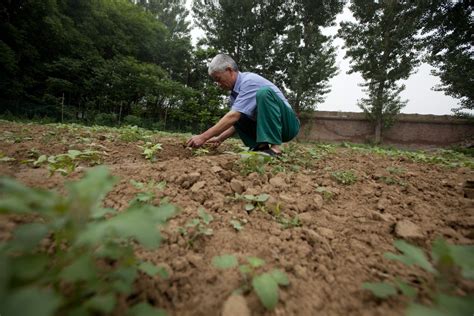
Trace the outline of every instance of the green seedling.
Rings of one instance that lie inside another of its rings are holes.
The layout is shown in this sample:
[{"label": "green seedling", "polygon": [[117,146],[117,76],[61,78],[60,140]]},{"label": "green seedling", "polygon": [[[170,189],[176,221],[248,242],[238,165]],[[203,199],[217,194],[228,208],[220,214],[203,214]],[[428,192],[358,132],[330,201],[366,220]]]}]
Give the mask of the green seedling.
[{"label": "green seedling", "polygon": [[49,156],[43,155],[39,156],[37,160],[33,162],[33,166],[38,166],[43,164],[47,164],[49,171],[52,176],[56,171],[63,175],[67,175],[74,171],[79,164],[79,162],[87,162],[92,165],[100,164],[100,153],[96,151],[87,150],[83,151],[75,150],[68,150],[68,154],[62,154],[54,156]]},{"label": "green seedling", "polygon": [[241,222],[237,220],[230,220],[230,223],[232,226],[236,231],[240,231],[244,228]]},{"label": "green seedling", "polygon": [[339,183],[345,185],[350,185],[354,184],[357,180],[358,179],[356,174],[351,170],[347,171],[341,170],[343,171],[336,171],[331,174],[332,177]]},{"label": "green seedling", "polygon": [[195,241],[200,238],[204,236],[209,236],[213,235],[213,230],[207,226],[213,221],[213,216],[205,212],[204,208],[199,207],[198,212],[199,218],[194,218],[188,221],[184,227],[179,227],[178,232],[183,236],[188,238],[188,244],[192,247]]},{"label": "green seedling", "polygon": [[149,140],[151,137],[151,132],[136,126],[128,126],[118,129],[118,130],[120,134],[119,138],[123,141],[128,142],[135,142],[141,140]]},{"label": "green seedling", "polygon": [[240,200],[246,202],[246,203],[244,207],[247,212],[250,212],[254,210],[258,210],[265,211],[265,202],[271,197],[267,194],[254,195],[246,194],[242,195],[235,193],[235,195],[234,199],[236,200]]},{"label": "green seedling", "polygon": [[162,181],[156,184],[154,180],[152,180],[146,184],[141,182],[138,182],[132,179],[130,182],[135,188],[142,191],[142,192],[138,193],[131,203],[151,203],[155,198],[156,197],[155,190],[162,191],[166,186],[166,181]]},{"label": "green seedling", "polygon": [[[13,232],[12,238],[0,242],[0,261],[2,268],[0,292],[0,315],[57,315],[61,314],[88,315],[111,314],[121,299],[133,293],[135,281],[141,272],[152,277],[159,275],[166,276],[163,268],[142,260],[135,255],[134,248],[138,245],[151,250],[156,250],[160,243],[160,228],[175,213],[176,208],[171,204],[157,206],[135,204],[120,212],[102,207],[102,200],[113,187],[117,180],[103,167],[97,167],[88,171],[82,180],[67,185],[67,194],[63,195],[56,192],[29,188],[13,180],[5,178],[0,180],[0,214],[32,214],[36,221],[18,226]],[[141,303],[132,307],[132,311],[143,304],[152,309],[147,303]]]},{"label": "green seedling", "polygon": [[[415,266],[425,271],[430,275],[432,279],[418,278],[418,288],[396,276],[395,282],[363,283],[362,288],[369,290],[376,296],[382,299],[399,294],[399,293],[408,298],[410,302],[407,312],[407,316],[424,315],[469,315],[474,309],[474,295],[460,295],[457,286],[463,282],[474,280],[474,246],[470,245],[466,246],[450,245],[440,238],[433,243],[430,261],[423,250],[402,240],[395,241],[395,246],[402,254],[385,253],[385,258],[400,262],[407,266]],[[420,305],[418,298],[418,293],[427,293],[432,303],[430,306]]]},{"label": "green seedling", "polygon": [[297,216],[294,217],[289,219],[285,217],[281,216],[277,218],[277,221],[282,225],[284,229],[288,229],[296,227],[301,227],[302,225],[301,221],[300,220]]},{"label": "green seedling", "polygon": [[147,160],[154,161],[156,160],[156,154],[157,152],[162,150],[162,148],[161,144],[157,143],[158,144],[154,144],[151,142],[146,142],[144,146],[137,146],[143,150],[142,154]]},{"label": "green seedling", "polygon": [[321,194],[324,200],[329,201],[333,199],[334,197],[334,193],[327,188],[321,186],[316,188],[315,191]]},{"label": "green seedling", "polygon": [[265,261],[257,257],[246,257],[246,263],[239,265],[238,260],[234,255],[223,255],[221,256],[217,256],[212,259],[213,266],[219,269],[223,269],[238,268],[244,280],[243,286],[236,291],[246,293],[251,291],[253,289],[259,298],[261,302],[267,309],[271,310],[275,308],[279,299],[279,286],[289,286],[289,281],[287,275],[282,271],[278,269],[274,269],[268,272],[258,273],[258,270],[264,267]]},{"label": "green seedling", "polygon": [[198,148],[196,149],[192,149],[192,154],[195,156],[205,156],[209,154],[211,152],[208,149],[204,148]]},{"label": "green seedling", "polygon": [[240,154],[241,158],[236,161],[237,167],[242,175],[246,176],[251,173],[255,172],[259,174],[265,173],[265,166],[273,159],[269,156],[258,152],[252,152],[246,151],[248,152],[241,152]]}]

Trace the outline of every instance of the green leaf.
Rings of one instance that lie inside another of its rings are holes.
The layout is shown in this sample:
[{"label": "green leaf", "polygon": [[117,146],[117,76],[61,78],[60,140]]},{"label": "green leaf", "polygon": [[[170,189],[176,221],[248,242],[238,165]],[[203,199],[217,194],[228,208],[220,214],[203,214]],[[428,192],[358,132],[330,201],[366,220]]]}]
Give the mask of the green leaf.
[{"label": "green leaf", "polygon": [[397,292],[396,288],[392,285],[391,284],[382,282],[378,283],[366,283],[366,282],[362,284],[362,288],[365,289],[369,290],[377,297],[382,298],[386,298],[397,294]]},{"label": "green leaf", "polygon": [[116,210],[112,208],[97,208],[91,211],[91,218],[94,219],[102,219],[106,217],[106,215],[113,214],[117,213],[116,212]]},{"label": "green leaf", "polygon": [[62,270],[59,275],[61,279],[67,282],[85,281],[92,280],[97,278],[97,273],[94,260],[90,255],[84,254],[79,256],[69,265]]},{"label": "green leaf", "polygon": [[404,296],[411,298],[415,298],[417,294],[417,289],[409,285],[405,282],[397,278],[395,281],[395,283],[401,291]]},{"label": "green leaf", "polygon": [[153,307],[147,303],[140,303],[136,305],[135,305],[128,310],[127,315],[132,316],[167,316],[166,312],[162,309],[158,309]]},{"label": "green leaf", "polygon": [[246,194],[242,196],[244,197],[244,198],[249,201],[255,201],[255,197],[254,195]]},{"label": "green leaf", "polygon": [[240,231],[244,228],[243,227],[239,221],[237,220],[230,220],[230,223],[233,227],[235,229],[238,231]]},{"label": "green leaf", "polygon": [[278,269],[275,269],[271,271],[270,274],[275,281],[280,285],[287,286],[289,285],[289,280],[286,274],[282,271]]},{"label": "green leaf", "polygon": [[205,212],[204,208],[200,207],[198,210],[198,215],[202,218],[203,222],[207,225],[214,220],[212,215]]},{"label": "green leaf", "polygon": [[111,273],[111,276],[116,280],[113,283],[113,287],[119,292],[125,294],[129,294],[133,289],[133,284],[137,276],[137,269],[134,267],[121,267]]},{"label": "green leaf", "polygon": [[264,202],[268,200],[270,196],[267,194],[259,194],[261,195],[257,195],[254,200],[257,202]]},{"label": "green leaf", "polygon": [[34,255],[25,255],[12,258],[11,265],[12,272],[14,273],[15,277],[24,280],[29,280],[35,278],[43,272],[47,266],[48,262],[48,256],[43,254],[36,254]]},{"label": "green leaf", "polygon": [[449,245],[451,252],[453,260],[457,265],[461,267],[463,277],[470,279],[474,279],[474,245]]},{"label": "green leaf", "polygon": [[217,256],[213,257],[212,262],[213,266],[220,269],[226,269],[235,267],[238,265],[238,261],[236,257],[233,255],[220,255],[222,256]]},{"label": "green leaf", "polygon": [[110,293],[109,294],[101,295],[97,295],[90,299],[91,300],[86,301],[84,305],[88,308],[95,311],[101,312],[105,314],[109,314],[114,308],[116,304],[117,300],[114,294]]},{"label": "green leaf", "polygon": [[252,281],[252,285],[260,300],[265,307],[270,310],[274,308],[277,304],[279,295],[278,290],[278,285],[274,278],[268,273],[264,273],[253,278]]},{"label": "green leaf", "polygon": [[445,295],[440,294],[436,299],[437,303],[438,303],[439,309],[444,311],[451,316],[457,316],[472,315],[474,310],[474,298],[472,295],[464,297],[457,297]]},{"label": "green leaf", "polygon": [[251,267],[249,265],[243,264],[245,265],[240,265],[239,267],[239,271],[244,274],[249,274],[253,271]]},{"label": "green leaf", "polygon": [[249,204],[245,204],[245,210],[247,211],[251,211],[256,207],[252,204],[251,204],[247,203]]},{"label": "green leaf", "polygon": [[24,224],[18,227],[14,232],[14,237],[12,241],[12,247],[16,250],[30,251],[34,249],[39,243],[48,233],[48,228],[45,224],[37,223],[32,223],[30,224]]},{"label": "green leaf", "polygon": [[419,248],[409,244],[402,240],[396,240],[394,243],[395,247],[401,251],[404,255],[398,255],[391,253],[385,253],[384,255],[387,259],[396,260],[401,262],[407,265],[417,265],[429,272],[436,273],[436,271],[431,264],[427,259],[423,251]]},{"label": "green leaf", "polygon": [[406,312],[406,316],[447,316],[446,314],[436,309],[417,304],[411,304],[408,308]]},{"label": "green leaf", "polygon": [[257,268],[262,266],[266,263],[265,262],[264,260],[257,257],[246,257],[247,261],[253,268]]},{"label": "green leaf", "polygon": [[0,314],[7,316],[13,315],[30,316],[53,316],[61,303],[61,298],[55,293],[49,290],[42,290],[38,288],[23,288],[11,294],[3,299],[0,308]]},{"label": "green leaf", "polygon": [[138,269],[142,271],[152,277],[159,273],[160,268],[153,264],[147,261],[146,262],[142,262],[138,267]]}]

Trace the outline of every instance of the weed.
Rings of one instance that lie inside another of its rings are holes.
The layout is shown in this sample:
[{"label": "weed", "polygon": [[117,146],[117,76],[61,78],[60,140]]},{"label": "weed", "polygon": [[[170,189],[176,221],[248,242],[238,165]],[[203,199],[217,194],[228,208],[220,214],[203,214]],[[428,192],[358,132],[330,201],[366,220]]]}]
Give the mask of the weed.
[{"label": "weed", "polygon": [[147,140],[152,137],[150,132],[136,126],[127,126],[122,128],[118,129],[120,136],[119,135],[120,140],[127,142],[135,142],[141,140]]},{"label": "weed", "polygon": [[230,220],[230,223],[235,230],[237,231],[241,231],[243,228],[243,226],[241,222],[237,220]]},{"label": "weed", "polygon": [[207,226],[213,221],[213,216],[205,212],[204,208],[199,207],[198,212],[199,218],[194,218],[190,220],[186,223],[185,227],[179,227],[178,232],[183,236],[188,237],[188,244],[192,247],[195,241],[199,238],[205,236],[210,236],[213,234],[213,230]]},{"label": "weed", "polygon": [[[0,260],[2,268],[2,280],[0,290],[0,314],[5,315],[31,315],[39,313],[43,315],[72,314],[84,315],[97,314],[111,314],[116,307],[119,299],[132,293],[135,280],[140,272],[153,276],[157,274],[165,275],[163,269],[136,257],[133,250],[137,243],[145,248],[154,249],[159,246],[160,236],[157,225],[163,225],[175,212],[175,207],[171,205],[134,205],[119,213],[115,209],[101,208],[102,200],[115,184],[116,179],[112,177],[105,167],[98,167],[88,171],[83,179],[67,186],[68,194],[64,196],[52,191],[27,188],[14,180],[3,178],[0,182],[0,213],[13,214],[34,214],[38,221],[18,226],[13,233],[13,239],[0,242]],[[146,302],[138,305],[152,309]],[[131,310],[142,307],[133,306]]]},{"label": "weed", "polygon": [[252,288],[259,298],[262,304],[269,310],[274,309],[278,302],[279,298],[279,286],[289,286],[289,281],[287,275],[282,271],[278,269],[274,269],[268,272],[262,273],[257,273],[257,270],[265,265],[265,261],[257,257],[246,257],[246,264],[239,265],[237,258],[233,255],[223,255],[221,256],[217,256],[212,259],[213,266],[219,269],[226,269],[238,267],[244,280],[244,285],[237,291],[244,292],[249,292]]},{"label": "weed", "polygon": [[[433,276],[435,282],[431,282],[423,278],[419,278],[420,282],[421,291],[407,282],[397,277],[394,283],[385,282],[375,283],[364,283],[362,287],[369,290],[376,296],[380,298],[386,298],[400,293],[411,300],[410,304],[407,311],[407,315],[411,316],[420,315],[470,315],[474,309],[474,297],[470,296],[460,296],[456,285],[461,283],[462,279],[474,280],[474,246],[468,246],[450,245],[441,239],[437,239],[433,244],[431,254],[431,263],[428,259],[423,250],[415,246],[409,244],[402,240],[395,241],[394,245],[403,254],[386,253],[385,258],[392,260],[398,261],[408,266],[415,265],[424,270]],[[428,293],[433,306],[425,306],[418,303],[417,298],[419,292]]]},{"label": "weed", "polygon": [[280,216],[280,217],[277,218],[277,220],[283,227],[283,229],[288,229],[296,227],[301,227],[302,225],[298,216],[288,219],[288,218]]},{"label": "weed", "polygon": [[144,155],[147,160],[154,161],[156,160],[156,153],[161,150],[162,150],[162,148],[161,144],[157,143],[158,144],[154,144],[151,142],[147,142],[143,145],[145,146],[137,146],[143,150],[142,155]]},{"label": "weed", "polygon": [[339,183],[345,185],[350,185],[354,184],[357,180],[357,177],[353,170],[352,172],[352,170],[347,171],[343,170],[341,171],[336,171],[331,174],[332,177]]},{"label": "weed", "polygon": [[54,156],[49,156],[43,155],[39,156],[37,160],[33,162],[33,166],[38,166],[42,164],[47,164],[51,176],[54,172],[58,172],[63,175],[67,175],[74,171],[78,165],[82,161],[89,162],[89,164],[94,165],[100,164],[100,154],[98,151],[84,150],[86,151],[72,150],[68,150],[68,154],[62,154]]},{"label": "weed", "polygon": [[240,172],[244,177],[251,173],[255,172],[261,174],[265,173],[265,167],[272,159],[271,157],[257,152],[240,152],[241,158],[236,162],[239,170],[240,168]]},{"label": "weed", "polygon": [[327,188],[321,186],[316,188],[315,191],[321,194],[324,200],[329,201],[333,199],[334,197],[334,193]]},{"label": "weed", "polygon": [[406,170],[404,168],[394,167],[388,167],[387,170],[390,174],[394,175],[398,175],[406,173]]},{"label": "weed", "polygon": [[196,149],[192,149],[192,152],[193,156],[204,156],[209,154],[211,152],[208,149],[204,148],[198,148]]},{"label": "weed", "polygon": [[242,195],[235,193],[235,195],[234,199],[246,202],[245,206],[244,207],[247,212],[248,212],[252,211],[256,209],[257,210],[265,211],[265,202],[271,197],[267,194],[253,195],[248,194]]}]

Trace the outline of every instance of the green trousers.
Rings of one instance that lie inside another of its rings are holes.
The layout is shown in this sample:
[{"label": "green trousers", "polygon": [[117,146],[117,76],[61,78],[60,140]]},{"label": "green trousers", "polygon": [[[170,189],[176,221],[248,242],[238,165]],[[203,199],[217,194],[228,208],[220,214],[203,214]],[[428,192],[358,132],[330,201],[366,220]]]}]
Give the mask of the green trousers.
[{"label": "green trousers", "polygon": [[252,120],[246,114],[241,114],[241,118],[233,125],[244,144],[249,147],[255,147],[259,144],[265,143],[278,145],[291,140],[297,136],[300,128],[300,123],[294,111],[283,102],[280,98],[271,88],[263,87],[258,90],[256,96],[256,101],[257,105],[256,112],[256,121]]}]

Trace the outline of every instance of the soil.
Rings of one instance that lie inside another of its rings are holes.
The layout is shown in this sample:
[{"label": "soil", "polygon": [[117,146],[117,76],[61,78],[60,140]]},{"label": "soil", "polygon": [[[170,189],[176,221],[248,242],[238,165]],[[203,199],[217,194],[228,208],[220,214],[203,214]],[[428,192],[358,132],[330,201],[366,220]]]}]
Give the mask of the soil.
[{"label": "soil", "polygon": [[[228,298],[244,283],[237,269],[221,271],[211,265],[212,257],[224,254],[235,254],[243,263],[246,256],[255,256],[266,260],[265,270],[279,268],[287,273],[291,285],[280,288],[280,300],[274,311],[266,311],[254,292],[243,293],[244,302],[253,315],[402,315],[407,305],[407,300],[399,296],[381,301],[360,287],[362,283],[390,280],[397,276],[410,280],[415,287],[419,281],[415,275],[428,278],[420,269],[406,267],[382,256],[387,251],[395,252],[393,240],[403,238],[427,250],[435,238],[440,236],[452,243],[465,245],[474,243],[474,200],[464,196],[464,183],[474,179],[474,171],[467,168],[450,168],[439,165],[415,163],[401,157],[390,157],[339,147],[317,159],[306,161],[298,169],[285,162],[285,168],[275,169],[271,163],[263,174],[253,173],[243,175],[238,155],[230,153],[235,146],[232,141],[204,155],[197,156],[183,146],[183,137],[155,134],[152,139],[163,145],[154,163],[144,159],[138,146],[144,142],[125,142],[107,132],[92,133],[85,129],[69,130],[48,125],[22,124],[0,121],[1,153],[17,161],[0,162],[0,175],[12,177],[29,186],[61,190],[65,182],[81,178],[90,165],[82,164],[69,176],[50,175],[46,167],[35,168],[19,161],[28,159],[33,148],[39,153],[48,155],[65,153],[69,149],[95,149],[101,151],[103,162],[120,181],[105,199],[105,206],[123,210],[138,191],[130,182],[131,178],[144,183],[166,181],[165,190],[157,191],[156,204],[165,196],[181,210],[162,231],[164,239],[159,249],[152,251],[137,249],[138,256],[166,267],[171,276],[165,280],[142,275],[137,282],[135,294],[128,301],[129,305],[144,299],[152,304],[165,309],[171,315],[220,315]],[[177,231],[191,219],[198,217],[197,210],[202,207],[215,218],[209,225],[214,234],[200,237],[191,244]],[[265,193],[271,196],[265,210],[244,211],[244,202],[234,199],[235,192],[254,195]],[[353,170],[358,178],[354,184],[342,185],[331,174],[342,170]],[[302,226],[286,228],[274,218],[277,209],[288,219],[298,216]],[[230,223],[235,218],[246,225],[238,232]],[[472,292],[472,284],[459,284],[461,293]],[[297,144],[291,148],[312,148],[310,144]],[[13,226],[3,221],[1,229]]]}]

